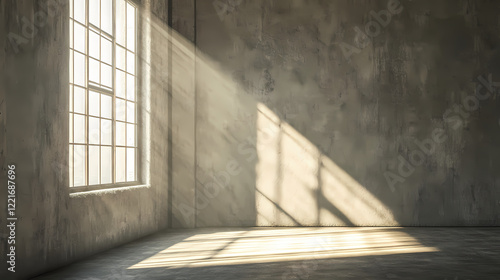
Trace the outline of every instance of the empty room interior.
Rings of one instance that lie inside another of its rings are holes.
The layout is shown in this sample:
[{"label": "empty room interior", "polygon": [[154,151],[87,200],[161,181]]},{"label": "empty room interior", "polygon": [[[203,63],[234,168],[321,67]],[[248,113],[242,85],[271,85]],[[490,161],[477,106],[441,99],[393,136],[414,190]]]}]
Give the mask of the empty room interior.
[{"label": "empty room interior", "polygon": [[440,279],[445,280],[500,279],[500,93],[500,0],[35,0],[0,0],[0,241],[1,279],[75,280],[122,279]]}]

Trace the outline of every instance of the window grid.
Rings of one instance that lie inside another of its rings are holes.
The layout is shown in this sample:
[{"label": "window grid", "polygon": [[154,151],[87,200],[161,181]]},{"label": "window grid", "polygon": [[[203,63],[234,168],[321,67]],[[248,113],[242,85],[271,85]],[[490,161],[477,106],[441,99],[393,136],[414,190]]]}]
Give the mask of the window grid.
[{"label": "window grid", "polygon": [[[137,182],[137,130],[136,55],[137,7],[126,0],[70,0],[70,154],[70,187],[105,185],[126,182]],[[117,40],[116,19],[118,18],[117,3],[124,9],[121,30],[124,44],[118,44]],[[105,4],[110,5],[112,18],[110,27],[112,35],[105,31],[102,13]],[[103,181],[103,152],[106,148],[111,171],[110,181]],[[97,22],[91,22],[91,16],[96,14],[89,9],[91,5],[97,4],[98,9]],[[98,38],[97,55],[91,45],[90,34]],[[124,49],[120,67],[117,67],[117,51],[120,47]],[[103,42],[111,47],[111,51],[107,53],[107,57],[103,57]],[[84,13],[76,13],[75,4],[81,5],[83,1]],[[105,127],[102,123],[111,124],[107,131],[107,137],[112,139],[104,140]],[[103,67],[111,68],[111,73],[106,73],[109,77],[103,77]],[[97,151],[97,159],[91,167],[92,156]],[[117,73],[121,74],[120,87],[117,86]],[[77,171],[81,177],[77,183],[74,176]],[[94,174],[91,181],[91,172],[97,172],[97,182]],[[74,74],[78,71],[79,75],[78,82]],[[76,56],[80,57],[78,65],[75,61]],[[78,119],[79,125],[75,126],[75,119]],[[85,41],[82,48],[82,34]],[[120,135],[116,134],[120,126]],[[75,38],[77,32],[81,37]],[[120,111],[116,108],[120,103]],[[83,66],[80,60],[83,56]],[[78,168],[75,167],[78,158]],[[75,27],[81,30],[75,31]],[[97,130],[97,138],[94,137]],[[83,101],[81,95],[83,91]],[[82,123],[84,128],[82,132]]]}]

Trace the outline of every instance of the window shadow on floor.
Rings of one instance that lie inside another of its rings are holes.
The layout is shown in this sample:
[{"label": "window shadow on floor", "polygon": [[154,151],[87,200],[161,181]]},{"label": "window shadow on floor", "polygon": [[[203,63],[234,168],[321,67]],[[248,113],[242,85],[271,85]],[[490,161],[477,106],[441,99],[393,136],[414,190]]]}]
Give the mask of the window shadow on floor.
[{"label": "window shadow on floor", "polygon": [[497,237],[500,232],[499,228],[385,228],[333,227],[327,228],[302,227],[298,228],[213,228],[165,232],[112,250],[50,274],[35,279],[41,280],[58,279],[78,280],[89,279],[444,279],[496,279],[500,272],[496,261],[500,255],[500,242]]}]

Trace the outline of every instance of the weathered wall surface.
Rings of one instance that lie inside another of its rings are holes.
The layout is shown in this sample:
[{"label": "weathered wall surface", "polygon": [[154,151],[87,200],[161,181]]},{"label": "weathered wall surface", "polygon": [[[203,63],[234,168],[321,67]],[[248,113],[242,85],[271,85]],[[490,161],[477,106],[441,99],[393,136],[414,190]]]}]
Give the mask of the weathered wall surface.
[{"label": "weathered wall surface", "polygon": [[[233,3],[215,7],[211,1],[197,1],[197,112],[196,125],[197,189],[197,224],[205,226],[258,225],[403,225],[411,226],[444,225],[500,225],[500,190],[499,185],[500,149],[497,143],[500,138],[498,87],[488,88],[487,76],[491,72],[493,81],[500,81],[499,17],[500,3],[496,1],[356,1],[263,0],[259,1],[222,1],[218,3]],[[231,174],[227,165],[242,167]]]},{"label": "weathered wall surface", "polygon": [[180,205],[189,206],[190,210],[194,208],[195,190],[195,103],[195,48],[194,43],[195,9],[195,0],[174,0],[172,4],[172,32],[171,36],[172,90],[172,185],[172,228],[192,228],[196,226],[194,215],[186,214],[185,209],[174,206]]},{"label": "weathered wall surface", "polygon": [[[15,52],[7,38],[9,32],[24,36],[23,23],[23,17],[33,23],[33,15],[46,10],[42,4],[48,1],[0,1],[0,8],[0,96],[1,112],[0,139],[1,179],[2,185],[6,184],[7,164],[16,164],[17,182],[16,274],[8,274],[6,269],[7,235],[6,226],[1,227],[1,279],[24,279],[138,238],[165,228],[167,224],[168,142],[168,108],[167,79],[168,59],[162,57],[163,47],[168,40],[165,30],[168,9],[164,2],[143,0],[140,4],[144,9],[140,38],[144,51],[140,55],[141,78],[140,93],[142,108],[140,117],[142,142],[141,147],[142,179],[144,186],[74,194],[69,194],[68,163],[68,86],[69,26],[67,1],[56,1],[57,5],[47,17],[38,19],[37,33],[19,46],[19,50]],[[2,187],[0,223],[5,226],[6,212],[6,190]],[[154,20],[157,25],[150,24]]]}]

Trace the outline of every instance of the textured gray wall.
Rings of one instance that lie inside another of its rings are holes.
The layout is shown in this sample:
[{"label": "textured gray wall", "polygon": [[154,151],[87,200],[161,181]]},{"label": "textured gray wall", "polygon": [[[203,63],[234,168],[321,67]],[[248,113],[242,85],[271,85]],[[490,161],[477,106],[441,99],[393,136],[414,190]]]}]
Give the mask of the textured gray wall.
[{"label": "textured gray wall", "polygon": [[188,215],[185,217],[183,209],[175,206],[180,205],[188,205],[193,208],[195,196],[195,94],[195,59],[194,32],[195,0],[174,0],[172,3],[172,54],[171,58],[172,62],[172,164],[172,181],[171,185],[172,189],[172,210],[172,227],[177,228],[192,228],[196,226],[195,223],[194,215]]},{"label": "textured gray wall", "polygon": [[[45,10],[40,4],[48,1],[0,1],[0,105],[0,142],[1,181],[5,185],[7,164],[16,164],[17,183],[16,274],[7,273],[6,267],[7,231],[4,225],[1,229],[1,279],[24,279],[163,229],[167,226],[168,141],[168,109],[167,78],[168,60],[162,55],[169,36],[165,36],[167,7],[163,1],[152,1],[144,0],[141,4],[144,8],[147,26],[140,35],[144,49],[151,47],[150,51],[141,53],[141,86],[142,109],[140,119],[142,126],[142,180],[145,186],[109,191],[100,191],[76,194],[69,194],[68,163],[68,82],[69,30],[68,5],[62,0],[55,10],[55,14],[39,22],[38,31],[27,43],[21,43],[17,54],[6,37],[9,32],[23,35],[23,16],[32,22],[34,14]],[[2,186],[0,220],[5,226],[6,213],[6,188]]]},{"label": "textured gray wall", "polygon": [[[500,183],[497,171],[500,166],[500,148],[499,105],[496,86],[490,94],[477,76],[492,74],[493,82],[500,81],[499,1],[403,1],[397,3],[389,0],[355,1],[256,0],[252,1],[228,1],[235,7],[220,5],[220,18],[212,1],[197,1],[197,110],[196,137],[198,226],[257,225],[399,225],[416,226],[439,225],[500,225]],[[383,10],[395,12],[377,32],[373,14]],[[432,141],[433,137],[439,142],[425,155],[419,151],[416,141]],[[354,27],[364,30],[367,25],[373,38],[365,39]],[[229,175],[227,164],[232,163],[242,168]],[[479,101],[474,95],[478,89],[481,95]],[[213,182],[219,182],[223,187],[213,187]],[[415,166],[410,168],[406,161],[414,162]]]}]

